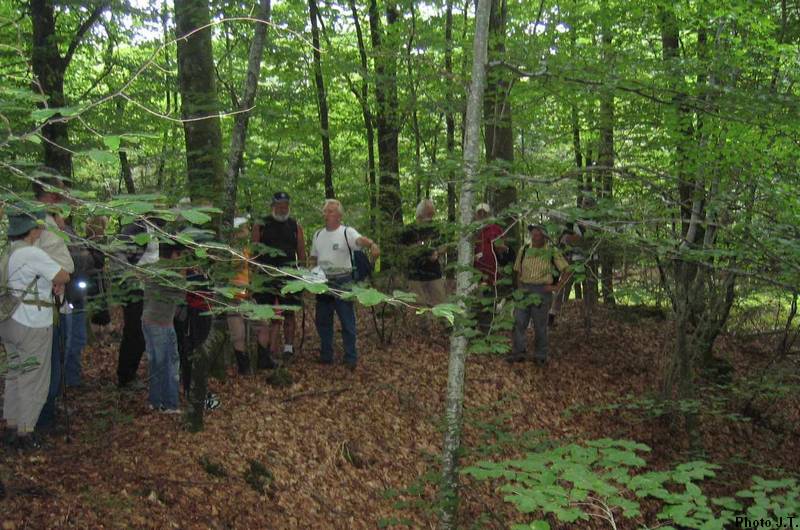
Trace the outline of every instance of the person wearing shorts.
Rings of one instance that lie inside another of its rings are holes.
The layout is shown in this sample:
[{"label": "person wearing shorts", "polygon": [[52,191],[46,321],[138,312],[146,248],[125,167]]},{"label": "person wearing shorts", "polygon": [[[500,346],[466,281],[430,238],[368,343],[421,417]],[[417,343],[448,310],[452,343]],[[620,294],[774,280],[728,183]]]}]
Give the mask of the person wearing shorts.
[{"label": "person wearing shorts", "polygon": [[[259,326],[257,335],[258,345],[258,368],[263,369],[275,368],[275,363],[272,356],[282,353],[284,360],[288,360],[294,355],[295,327],[295,309],[303,303],[298,294],[281,294],[281,289],[291,279],[281,273],[279,269],[293,268],[306,261],[305,241],[302,227],[290,214],[290,197],[286,192],[280,191],[273,195],[270,214],[254,225],[252,236],[254,257],[259,266],[255,276],[261,278],[255,282],[254,300],[259,304],[275,306],[277,317]],[[281,319],[283,323],[283,346],[281,352],[280,343]]]}]

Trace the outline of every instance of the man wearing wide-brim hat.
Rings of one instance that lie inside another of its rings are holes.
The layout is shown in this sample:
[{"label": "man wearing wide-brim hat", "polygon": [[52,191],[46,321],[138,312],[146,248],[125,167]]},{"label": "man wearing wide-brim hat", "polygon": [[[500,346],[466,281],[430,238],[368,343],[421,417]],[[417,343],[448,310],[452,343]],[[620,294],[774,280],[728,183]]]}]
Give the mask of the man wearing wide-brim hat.
[{"label": "man wearing wide-brim hat", "polygon": [[[37,448],[40,442],[33,437],[33,432],[43,406],[48,398],[53,326],[53,287],[64,285],[69,279],[69,273],[65,270],[42,250],[33,245],[43,233],[45,212],[24,203],[7,207],[9,244],[0,259],[0,280],[4,291],[19,300],[9,317],[0,321],[0,331],[7,354],[8,363],[6,376],[3,414],[7,427],[5,441],[22,448]],[[10,301],[10,296],[4,296],[5,301]]]}]

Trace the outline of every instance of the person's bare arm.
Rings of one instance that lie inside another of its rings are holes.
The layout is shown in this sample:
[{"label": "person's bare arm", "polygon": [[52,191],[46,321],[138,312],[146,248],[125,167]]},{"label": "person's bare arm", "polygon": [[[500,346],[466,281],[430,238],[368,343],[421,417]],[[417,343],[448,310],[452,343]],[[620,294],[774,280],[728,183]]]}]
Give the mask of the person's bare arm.
[{"label": "person's bare arm", "polygon": [[251,242],[254,243],[259,243],[261,238],[260,233],[261,229],[261,225],[259,224],[254,224],[253,227],[251,237]]},{"label": "person's bare arm", "polygon": [[66,271],[64,269],[60,269],[58,273],[54,277],[52,280],[52,284],[55,286],[62,286],[70,281],[70,274]]},{"label": "person's bare arm", "polygon": [[373,257],[378,257],[380,254],[380,250],[377,244],[372,240],[364,236],[360,236],[356,241],[359,246],[363,248],[369,248],[371,253]]}]

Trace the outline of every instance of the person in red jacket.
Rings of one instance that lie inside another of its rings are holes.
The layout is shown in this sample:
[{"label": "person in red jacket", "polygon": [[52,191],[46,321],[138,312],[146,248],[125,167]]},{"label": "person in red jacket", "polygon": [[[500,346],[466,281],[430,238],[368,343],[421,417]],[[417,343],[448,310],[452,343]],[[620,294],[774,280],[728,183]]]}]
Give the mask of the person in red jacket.
[{"label": "person in red jacket", "polygon": [[[489,333],[494,313],[493,304],[485,304],[485,297],[494,296],[493,292],[499,277],[498,258],[508,252],[508,248],[503,242],[502,238],[504,234],[502,227],[494,222],[487,222],[478,232],[475,239],[474,260],[473,267],[481,273],[479,284],[475,298],[479,301],[476,310],[476,317],[478,328],[482,333]],[[475,220],[482,223],[491,217],[491,207],[486,203],[481,203],[476,207]]]}]

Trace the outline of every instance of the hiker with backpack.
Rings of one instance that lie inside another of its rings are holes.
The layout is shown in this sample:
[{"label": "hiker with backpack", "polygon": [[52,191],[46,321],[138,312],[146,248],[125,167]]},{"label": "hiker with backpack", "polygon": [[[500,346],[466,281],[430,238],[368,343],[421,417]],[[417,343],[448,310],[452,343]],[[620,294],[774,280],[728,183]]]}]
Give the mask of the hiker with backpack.
[{"label": "hiker with backpack", "polygon": [[70,274],[35,244],[45,229],[45,212],[24,205],[8,206],[8,245],[0,260],[0,291],[2,302],[0,313],[0,331],[7,356],[3,413],[8,431],[6,441],[22,448],[39,448],[41,443],[32,434],[49,393],[51,372],[54,313],[55,305],[53,291],[60,291],[69,280]]},{"label": "hiker with backpack", "polygon": [[480,274],[477,290],[474,297],[474,309],[478,330],[485,335],[491,329],[494,316],[494,303],[487,303],[487,297],[496,298],[498,288],[497,284],[501,273],[499,265],[510,251],[509,247],[503,243],[503,228],[490,220],[492,211],[490,205],[486,203],[481,203],[476,207],[475,222],[483,223],[476,235],[475,241],[473,266]]},{"label": "hiker with backpack", "polygon": [[[319,267],[324,274],[329,287],[334,290],[347,290],[352,283],[360,281],[365,273],[364,266],[356,263],[357,253],[364,249],[369,249],[374,259],[380,255],[380,250],[377,244],[367,237],[363,236],[354,228],[341,224],[344,211],[341,203],[334,199],[326,199],[322,210],[325,226],[316,232],[312,240],[311,257],[312,266]],[[344,348],[344,362],[348,369],[355,370],[357,363],[356,338],[357,333],[355,307],[352,301],[343,299],[335,292],[316,295],[316,310],[315,323],[320,339],[320,352],[319,363],[328,365],[333,364],[333,354],[334,312],[338,315],[341,323]],[[359,259],[365,256],[361,253]]]},{"label": "hiker with backpack", "polygon": [[[36,200],[45,205],[45,229],[34,244],[41,249],[64,270],[73,276],[81,263],[75,263],[72,244],[76,242],[75,233],[62,216],[59,205],[65,202],[64,192],[67,180],[54,169],[43,165],[33,172],[34,179],[32,187]],[[51,357],[50,367],[51,371],[50,384],[47,400],[40,413],[37,425],[37,430],[52,432],[55,428],[57,411],[56,400],[62,394],[66,353],[71,338],[69,332],[74,321],[71,314],[71,309],[66,300],[66,285],[58,285],[55,292],[59,305],[55,308],[58,313],[53,325]],[[70,243],[65,242],[64,235]]]},{"label": "hiker with backpack", "polygon": [[295,218],[290,216],[290,198],[287,192],[279,191],[273,195],[271,203],[271,213],[253,227],[252,243],[261,246],[254,248],[256,263],[268,266],[269,270],[260,269],[256,285],[261,284],[255,291],[253,296],[256,302],[263,305],[280,306],[275,311],[282,319],[272,319],[260,325],[257,332],[258,350],[257,368],[262,369],[271,369],[277,367],[272,355],[277,355],[280,341],[281,321],[283,319],[284,344],[281,352],[284,360],[289,360],[294,354],[295,330],[295,310],[282,310],[283,307],[298,307],[302,305],[302,297],[298,294],[283,294],[281,290],[288,279],[273,269],[280,268],[295,268],[300,264],[306,264],[305,240],[302,227]]},{"label": "hiker with backpack", "polygon": [[[576,263],[581,263],[585,260],[581,246],[582,236],[582,232],[576,223],[575,225],[567,228],[563,231],[558,241],[558,246],[571,266]],[[551,327],[555,327],[556,323],[556,319],[564,302],[568,300],[574,281],[574,275],[572,275],[561,290],[553,296],[553,302],[549,312],[548,323]]]},{"label": "hiker with backpack", "polygon": [[[549,245],[546,229],[541,225],[531,223],[528,227],[531,241],[523,245],[518,254],[514,267],[516,275],[516,288],[523,297],[517,304],[514,313],[514,324],[512,336],[512,354],[506,357],[507,362],[519,362],[531,360],[541,365],[546,364],[548,357],[548,314],[554,293],[558,293],[571,278],[572,274],[568,269],[569,265],[558,249]],[[526,334],[529,322],[533,321],[535,340],[533,356],[527,353]],[[557,281],[554,274],[558,274]]]},{"label": "hiker with backpack", "polygon": [[405,247],[407,258],[407,264],[408,290],[416,295],[417,302],[429,306],[434,306],[445,302],[446,292],[440,261],[441,235],[433,220],[436,211],[433,201],[429,199],[423,199],[416,208],[416,222],[405,229],[401,235],[400,241]]}]

